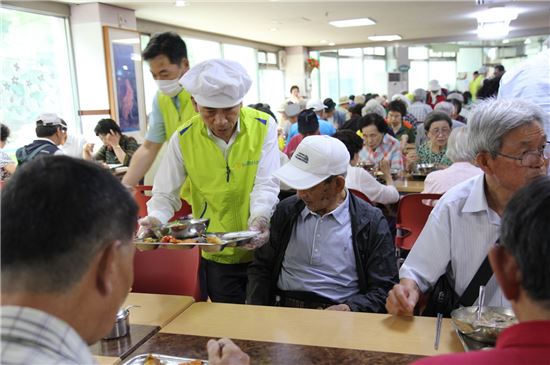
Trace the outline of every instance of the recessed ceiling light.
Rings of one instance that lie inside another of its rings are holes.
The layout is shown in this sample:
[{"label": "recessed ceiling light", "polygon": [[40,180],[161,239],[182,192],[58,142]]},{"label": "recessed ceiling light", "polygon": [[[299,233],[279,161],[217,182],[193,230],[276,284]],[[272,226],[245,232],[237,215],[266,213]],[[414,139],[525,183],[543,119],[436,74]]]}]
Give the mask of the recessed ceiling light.
[{"label": "recessed ceiling light", "polygon": [[496,7],[494,8],[490,8],[480,12],[475,15],[479,23],[490,23],[507,21],[508,22],[517,19],[518,15],[518,10],[510,8],[500,7]]},{"label": "recessed ceiling light", "polygon": [[524,42],[524,44],[529,45],[527,44],[531,44],[531,39],[530,38],[526,38]]},{"label": "recessed ceiling light", "polygon": [[506,44],[510,43],[510,40],[508,39],[504,39],[503,41],[502,39],[502,44]]},{"label": "recessed ceiling light", "polygon": [[517,19],[518,15],[518,10],[504,7],[496,7],[494,8],[490,8],[476,14],[478,24],[477,33],[479,38],[486,39],[491,39],[502,38],[508,35],[510,28],[509,26],[511,21]]},{"label": "recessed ceiling light", "polygon": [[509,33],[510,29],[508,23],[504,22],[495,22],[493,23],[479,23],[477,30],[478,37],[482,39],[496,39],[506,37]]},{"label": "recessed ceiling light", "polygon": [[374,41],[391,41],[400,40],[403,38],[399,35],[381,35],[377,36],[369,36],[368,39]]},{"label": "recessed ceiling light", "polygon": [[328,45],[330,46],[334,46],[337,44],[334,42],[329,42]]},{"label": "recessed ceiling light", "polygon": [[319,42],[323,44],[327,43],[327,41],[323,39],[324,40],[322,40]]},{"label": "recessed ceiling light", "polygon": [[340,20],[336,21],[330,21],[329,24],[335,27],[350,27],[365,26],[377,24],[371,19],[367,18],[359,18],[357,19]]},{"label": "recessed ceiling light", "polygon": [[188,2],[185,0],[176,0],[175,2],[175,6],[179,7],[183,7],[188,5]]},{"label": "recessed ceiling light", "polygon": [[278,30],[278,28],[274,27],[273,27],[269,29],[273,32],[274,32]]}]

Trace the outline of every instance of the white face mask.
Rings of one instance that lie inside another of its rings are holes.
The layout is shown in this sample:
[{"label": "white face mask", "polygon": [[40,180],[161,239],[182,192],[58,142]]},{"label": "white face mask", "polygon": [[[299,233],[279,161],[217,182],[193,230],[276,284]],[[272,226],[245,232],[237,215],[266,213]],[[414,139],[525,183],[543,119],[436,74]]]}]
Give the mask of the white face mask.
[{"label": "white face mask", "polygon": [[179,94],[179,93],[183,88],[179,83],[179,79],[174,79],[176,80],[155,80],[160,91],[164,94],[170,97],[173,97]]}]

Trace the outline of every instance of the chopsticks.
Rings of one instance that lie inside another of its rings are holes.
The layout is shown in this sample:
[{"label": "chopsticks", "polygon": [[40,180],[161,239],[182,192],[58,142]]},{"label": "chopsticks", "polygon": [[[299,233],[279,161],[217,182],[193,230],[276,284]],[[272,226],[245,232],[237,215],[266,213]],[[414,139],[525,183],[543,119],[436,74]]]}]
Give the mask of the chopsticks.
[{"label": "chopsticks", "polygon": [[441,327],[443,318],[442,313],[438,313],[437,316],[436,329],[434,345],[434,349],[437,350],[438,350],[440,339],[441,331]]}]

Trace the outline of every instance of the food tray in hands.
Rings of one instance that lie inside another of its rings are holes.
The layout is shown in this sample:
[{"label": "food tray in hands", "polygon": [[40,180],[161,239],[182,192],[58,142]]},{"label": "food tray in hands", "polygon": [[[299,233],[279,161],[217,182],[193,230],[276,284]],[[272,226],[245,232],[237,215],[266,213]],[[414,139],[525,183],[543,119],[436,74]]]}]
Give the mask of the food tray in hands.
[{"label": "food tray in hands", "polygon": [[144,354],[133,357],[125,361],[120,365],[207,365],[208,361],[204,360],[200,360],[188,358],[171,356],[152,353],[154,354]]},{"label": "food tray in hands", "polygon": [[150,238],[142,239],[137,239],[133,242],[139,250],[143,251],[156,249],[161,247],[171,249],[186,249],[198,246],[205,251],[214,252],[220,251],[225,247],[236,247],[249,243],[252,238],[260,233],[256,231],[241,231],[237,232],[206,233],[199,237],[183,239],[176,242],[157,242]]}]

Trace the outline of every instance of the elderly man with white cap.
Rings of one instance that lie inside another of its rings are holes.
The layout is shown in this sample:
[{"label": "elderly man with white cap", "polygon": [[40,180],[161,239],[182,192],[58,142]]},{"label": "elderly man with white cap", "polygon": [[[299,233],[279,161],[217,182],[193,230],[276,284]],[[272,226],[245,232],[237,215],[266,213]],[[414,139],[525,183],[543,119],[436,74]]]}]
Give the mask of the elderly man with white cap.
[{"label": "elderly man with white cap", "polygon": [[321,308],[331,310],[373,312],[384,312],[385,299],[391,287],[397,280],[397,269],[392,238],[387,223],[380,210],[349,193],[345,186],[345,178],[348,168],[350,156],[346,146],[336,138],[325,136],[308,136],[302,141],[290,161],[273,174],[284,183],[297,190],[297,194],[284,200],[278,205],[271,221],[270,241],[256,251],[254,260],[248,269],[249,279],[246,303],[258,305],[278,305],[305,308]]},{"label": "elderly man with white cap", "polygon": [[212,232],[231,232],[247,230],[261,231],[247,248],[225,248],[219,252],[202,252],[201,268],[204,272],[206,281],[202,283],[212,301],[219,302],[244,303],[247,279],[246,269],[253,256],[252,249],[266,242],[269,232],[269,220],[278,201],[279,184],[271,175],[279,166],[276,123],[268,114],[242,106],[242,99],[252,85],[246,70],[238,63],[230,60],[213,59],[198,64],[186,73],[180,81],[183,87],[190,92],[194,104],[199,114],[182,125],[171,138],[166,152],[154,181],[152,198],[148,203],[148,216],[140,220],[141,227],[150,227],[166,222],[181,205],[179,191],[184,182],[190,185],[190,203],[193,209],[193,217],[210,218],[208,230]]},{"label": "elderly man with white cap", "polygon": [[35,129],[37,138],[31,143],[20,148],[16,152],[16,157],[18,161],[18,166],[36,158],[52,155],[63,155],[65,154],[58,146],[62,145],[67,139],[67,124],[54,113],[44,113],[38,116]]},{"label": "elderly man with white cap", "polygon": [[436,104],[442,101],[445,101],[448,93],[447,89],[441,87],[438,80],[431,80],[429,83],[428,90],[426,96],[426,104],[433,108],[434,108]]},{"label": "elderly man with white cap", "polygon": [[[317,114],[319,122],[319,126],[320,134],[332,136],[336,131],[335,127],[329,122],[325,118],[325,113],[326,105],[319,100],[310,99],[307,103],[306,109],[312,109]],[[289,144],[292,137],[298,134],[298,127],[297,122],[291,126],[287,137],[286,144]]]}]

